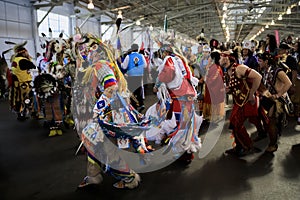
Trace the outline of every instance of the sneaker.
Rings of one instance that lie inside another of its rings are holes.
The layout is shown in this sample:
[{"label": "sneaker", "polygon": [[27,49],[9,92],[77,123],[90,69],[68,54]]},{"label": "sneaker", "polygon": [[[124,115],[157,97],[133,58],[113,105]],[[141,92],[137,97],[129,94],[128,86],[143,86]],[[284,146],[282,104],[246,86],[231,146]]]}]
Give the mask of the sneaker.
[{"label": "sneaker", "polygon": [[189,165],[192,161],[194,158],[194,154],[192,153],[184,152],[179,159],[179,161],[183,163],[184,164]]},{"label": "sneaker", "polygon": [[274,145],[269,145],[267,149],[264,151],[267,152],[272,153],[276,151],[277,151],[278,147],[278,145],[276,144]]},{"label": "sneaker", "polygon": [[44,119],[45,117],[43,112],[39,112],[38,115],[38,119]]},{"label": "sneaker", "polygon": [[133,189],[139,186],[139,185],[141,181],[141,180],[140,176],[136,173],[135,172],[134,177],[124,179],[112,185],[116,188],[121,189],[129,188],[127,189]]},{"label": "sneaker", "polygon": [[78,185],[78,188],[83,188],[89,185],[93,185],[100,184],[103,180],[103,178],[101,174],[99,174],[94,177],[92,177],[88,176],[84,177],[83,181]]},{"label": "sneaker", "polygon": [[50,129],[49,135],[47,136],[52,137],[56,135],[57,135],[57,133],[56,129]]},{"label": "sneaker", "polygon": [[57,128],[56,133],[61,136],[63,133],[61,129],[58,129]]},{"label": "sneaker", "polygon": [[225,154],[231,155],[239,157],[242,157],[248,154],[250,151],[248,151],[244,149],[243,149],[231,148],[233,149],[229,149],[225,151]]},{"label": "sneaker", "polygon": [[87,186],[91,184],[91,183],[88,182],[88,178],[89,178],[87,175],[86,178],[85,176],[83,180],[78,186],[78,188],[82,188]]}]

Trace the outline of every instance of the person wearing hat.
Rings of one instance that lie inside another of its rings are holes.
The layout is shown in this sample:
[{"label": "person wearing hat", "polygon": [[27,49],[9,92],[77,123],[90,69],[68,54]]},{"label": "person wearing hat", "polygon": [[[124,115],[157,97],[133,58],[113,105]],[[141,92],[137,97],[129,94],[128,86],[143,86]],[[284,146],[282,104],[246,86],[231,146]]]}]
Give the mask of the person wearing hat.
[{"label": "person wearing hat", "polygon": [[245,41],[243,45],[242,52],[243,64],[257,71],[258,71],[258,64],[257,60],[255,56],[253,56],[253,51],[251,49],[252,45],[251,41]]},{"label": "person wearing hat", "polygon": [[131,91],[138,102],[134,102],[134,101],[131,102],[134,107],[139,111],[141,111],[145,108],[144,105],[144,99],[143,82],[144,70],[147,66],[147,64],[146,60],[144,56],[138,52],[139,46],[136,44],[132,44],[128,54],[121,65],[121,69],[125,70],[125,75],[127,79],[128,83],[128,89]]},{"label": "person wearing hat", "polygon": [[256,55],[257,51],[256,53],[258,46],[258,41],[256,40],[251,40],[251,51],[253,52],[253,56],[257,56]]},{"label": "person wearing hat", "polygon": [[228,51],[224,51],[221,55],[220,63],[221,67],[225,68],[227,72],[226,76],[228,81],[226,87],[227,92],[232,94],[234,101],[232,111],[230,117],[230,128],[234,137],[235,147],[231,149],[225,151],[226,154],[230,154],[238,156],[243,156],[249,153],[253,152],[253,143],[243,123],[248,119],[253,118],[258,116],[258,100],[255,94],[260,84],[261,80],[261,76],[257,71],[252,69],[245,65],[237,63],[237,59],[232,52]]},{"label": "person wearing hat", "polygon": [[199,65],[200,73],[202,77],[205,77],[207,71],[206,69],[206,65],[207,67],[209,56],[210,58],[211,49],[208,45],[204,45],[203,47],[201,61],[200,59]]},{"label": "person wearing hat", "polygon": [[12,110],[16,111],[17,115],[18,115],[17,119],[20,120],[24,120],[28,116],[24,116],[21,112],[22,106],[24,103],[26,97],[30,100],[28,107],[29,110],[31,111],[33,103],[33,94],[31,89],[33,84],[32,83],[32,77],[30,71],[32,69],[36,69],[36,67],[32,61],[30,56],[27,50],[24,46],[25,46],[27,42],[23,42],[25,43],[17,45],[13,48],[15,53],[12,58],[11,71],[12,69],[12,76],[13,84],[11,88],[10,103]]}]

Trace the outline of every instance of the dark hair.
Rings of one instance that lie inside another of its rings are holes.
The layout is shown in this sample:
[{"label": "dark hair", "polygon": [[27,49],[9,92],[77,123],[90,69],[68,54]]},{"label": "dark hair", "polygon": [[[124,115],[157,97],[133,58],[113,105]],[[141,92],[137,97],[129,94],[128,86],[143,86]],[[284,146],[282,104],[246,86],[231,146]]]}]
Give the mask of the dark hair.
[{"label": "dark hair", "polygon": [[137,52],[139,48],[138,44],[133,43],[131,46],[130,51],[135,52]]},{"label": "dark hair", "polygon": [[220,53],[216,51],[212,51],[214,52],[211,52],[210,57],[214,60],[215,64],[220,65],[220,61],[219,63],[220,59]]},{"label": "dark hair", "polygon": [[247,48],[248,52],[247,50],[247,56],[249,57],[253,56],[254,52],[252,50],[248,49]]},{"label": "dark hair", "polygon": [[162,45],[162,47],[158,50],[162,52],[166,51],[170,53],[173,53],[173,50],[171,45],[169,44],[166,44]]},{"label": "dark hair", "polygon": [[218,40],[214,39],[211,39],[210,42],[210,47],[212,50],[217,48],[219,45],[219,44]]},{"label": "dark hair", "polygon": [[257,58],[262,60],[264,61],[268,60],[269,65],[274,65],[275,63],[275,57],[273,56],[268,52],[263,52],[265,53],[261,53],[257,54]]},{"label": "dark hair", "polygon": [[230,55],[229,59],[231,63],[239,63],[239,59],[241,52],[240,53],[241,48],[236,47]]},{"label": "dark hair", "polygon": [[158,58],[159,57],[159,53],[160,52],[157,51],[153,52],[153,56],[154,58]]},{"label": "dark hair", "polygon": [[267,36],[269,39],[269,48],[270,52],[275,52],[275,51],[277,48],[277,44],[275,35],[269,34]]},{"label": "dark hair", "polygon": [[295,52],[299,53],[298,54],[298,58],[300,54],[300,41],[298,41],[294,44],[298,44],[298,48],[294,50],[296,51]]}]

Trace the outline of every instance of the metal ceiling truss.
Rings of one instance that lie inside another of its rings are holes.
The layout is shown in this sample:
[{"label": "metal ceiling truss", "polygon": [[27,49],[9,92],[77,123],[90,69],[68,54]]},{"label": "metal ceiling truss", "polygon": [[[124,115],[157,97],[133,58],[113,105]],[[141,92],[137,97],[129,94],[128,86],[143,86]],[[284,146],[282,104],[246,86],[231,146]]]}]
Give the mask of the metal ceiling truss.
[{"label": "metal ceiling truss", "polygon": [[[270,25],[266,32],[271,32],[277,29],[282,30],[287,29],[295,31],[295,35],[300,33],[300,9],[298,4],[299,0],[162,0],[93,0],[94,5],[99,10],[89,12],[100,15],[108,15],[112,20],[104,23],[109,24],[113,24],[120,9],[123,16],[123,22],[131,23],[143,17],[143,24],[163,27],[164,20],[164,16],[167,15],[168,21],[168,28],[189,36],[194,39],[200,34],[202,28],[204,28],[206,36],[215,38],[220,41],[225,41],[227,34],[225,28],[229,29],[230,40],[241,41],[248,39],[257,31],[268,24],[274,19],[276,25]],[[84,7],[90,0],[41,0],[38,4],[36,1],[33,5],[38,9],[43,7],[60,6],[64,3],[74,3],[78,6]],[[288,15],[284,14],[290,5],[294,5],[292,8],[292,14]],[[281,22],[277,19],[280,14],[283,14],[283,18]],[[227,16],[224,19],[224,25],[222,21],[225,12]],[[264,37],[263,34],[259,37]],[[226,10],[224,7],[226,4]]]}]

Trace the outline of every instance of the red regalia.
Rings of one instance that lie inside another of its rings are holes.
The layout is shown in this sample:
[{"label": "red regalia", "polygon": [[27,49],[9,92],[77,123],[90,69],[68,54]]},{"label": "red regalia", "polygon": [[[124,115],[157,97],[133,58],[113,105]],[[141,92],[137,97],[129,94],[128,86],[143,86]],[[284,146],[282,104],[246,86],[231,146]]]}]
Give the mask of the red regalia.
[{"label": "red regalia", "polygon": [[232,69],[232,75],[230,76],[229,87],[233,97],[234,101],[232,112],[230,118],[230,128],[234,131],[232,131],[235,138],[235,142],[238,148],[242,148],[243,149],[248,150],[252,148],[252,141],[244,125],[245,120],[250,117],[258,116],[258,104],[257,99],[253,106],[249,101],[248,103],[250,89],[252,84],[247,78],[251,70],[250,68],[246,71],[245,75],[241,78],[237,77],[236,72],[237,64],[233,64]]}]

